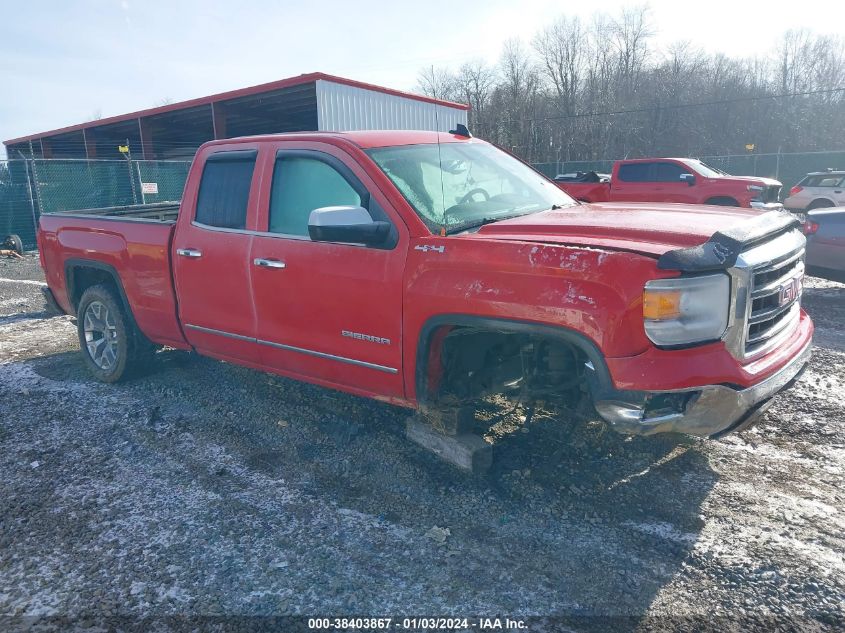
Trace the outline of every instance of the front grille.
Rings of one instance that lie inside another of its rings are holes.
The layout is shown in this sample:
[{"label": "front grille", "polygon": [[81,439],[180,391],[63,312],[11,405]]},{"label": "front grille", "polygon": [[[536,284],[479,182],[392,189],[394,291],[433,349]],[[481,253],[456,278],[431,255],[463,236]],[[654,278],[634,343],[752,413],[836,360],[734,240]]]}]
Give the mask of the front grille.
[{"label": "front grille", "polygon": [[771,185],[765,186],[761,194],[761,198],[763,203],[769,203],[778,202],[780,194],[781,187],[777,185]]},{"label": "front grille", "polygon": [[[750,356],[770,345],[780,335],[784,335],[793,328],[800,318],[800,299],[804,268],[804,247],[779,257],[775,260],[753,267],[750,288],[750,309],[748,315],[745,342],[745,355]],[[797,286],[792,282],[797,279]]]}]

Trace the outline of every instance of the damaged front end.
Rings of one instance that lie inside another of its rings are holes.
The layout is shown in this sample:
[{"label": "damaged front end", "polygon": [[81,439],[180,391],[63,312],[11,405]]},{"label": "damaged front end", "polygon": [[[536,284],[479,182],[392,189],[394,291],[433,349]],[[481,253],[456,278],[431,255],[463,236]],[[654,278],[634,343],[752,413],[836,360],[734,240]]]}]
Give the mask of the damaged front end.
[{"label": "damaged front end", "polygon": [[674,432],[703,437],[715,438],[747,427],[754,423],[770,404],[773,396],[779,392],[792,386],[800,377],[809,361],[811,344],[807,343],[803,350],[778,372],[752,387],[740,389],[724,385],[711,385],[675,391],[623,392],[601,395],[593,402],[597,411],[617,432],[634,435],[649,435],[666,432]]},{"label": "damaged front end", "polygon": [[[681,275],[669,281],[691,282],[719,278],[729,282],[724,291],[727,296],[693,304],[676,291],[674,305],[668,292],[661,308],[669,314],[665,322],[657,320],[663,316],[647,308],[648,283],[644,295],[644,320],[646,328],[674,324],[688,327],[696,316],[683,313],[693,305],[701,311],[718,309],[720,321],[709,337],[703,337],[699,344],[722,343],[721,365],[734,368],[729,373],[752,373],[762,378],[748,387],[725,383],[723,378],[715,378],[713,383],[681,389],[629,391],[603,390],[598,381],[593,379],[593,399],[596,410],[616,430],[626,434],[647,435],[663,432],[676,432],[705,437],[717,437],[750,425],[766,408],[775,394],[796,382],[809,361],[812,338],[812,324],[800,308],[805,240],[794,218],[782,212],[770,212],[714,235],[700,246],[666,252],[658,261],[658,268],[680,271]],[[697,342],[673,346],[674,340],[663,346],[659,337],[649,334],[661,361],[650,368],[668,376],[678,367],[673,350],[680,348],[690,352]],[[715,367],[697,367],[696,378],[720,375]],[[688,354],[684,363],[697,362]],[[765,365],[772,366],[772,371],[761,369]]]}]

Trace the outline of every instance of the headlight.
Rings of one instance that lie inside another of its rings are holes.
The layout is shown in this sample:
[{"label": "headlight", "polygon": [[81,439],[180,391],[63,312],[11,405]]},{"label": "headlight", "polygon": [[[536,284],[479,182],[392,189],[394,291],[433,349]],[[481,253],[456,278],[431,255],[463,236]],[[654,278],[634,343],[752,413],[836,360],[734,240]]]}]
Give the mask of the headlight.
[{"label": "headlight", "polygon": [[727,327],[730,298],[730,279],[725,273],[704,276],[655,280],[646,283],[643,296],[643,307],[645,331],[650,340],[661,347],[695,343],[720,339]]}]

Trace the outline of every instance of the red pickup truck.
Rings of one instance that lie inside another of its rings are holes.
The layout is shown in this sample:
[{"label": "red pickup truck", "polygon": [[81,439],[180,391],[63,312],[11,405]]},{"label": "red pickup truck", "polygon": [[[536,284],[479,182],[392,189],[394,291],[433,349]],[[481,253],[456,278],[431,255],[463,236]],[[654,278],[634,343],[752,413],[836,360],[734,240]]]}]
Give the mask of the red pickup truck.
[{"label": "red pickup truck", "polygon": [[784,213],[652,204],[581,205],[521,161],[480,140],[449,133],[382,131],[374,132],[284,134],[215,141],[202,146],[194,159],[180,206],[42,215],[37,239],[51,297],[67,313],[76,315],[83,358],[96,378],[113,383],[143,364],[157,345],[173,347],[407,407],[435,412],[468,406],[489,394],[518,390],[523,398],[588,397],[613,428],[632,435],[674,431],[712,437],[747,425],[775,394],[794,382],[808,361],[813,325],[800,305],[805,239],[796,220]]},{"label": "red pickup truck", "polygon": [[616,160],[610,178],[597,178],[598,182],[581,182],[562,179],[556,183],[572,197],[585,202],[625,201],[636,202],[668,202],[757,208],[763,210],[778,210],[784,207],[778,200],[783,183],[769,178],[733,176],[707,165],[696,159],[674,158]]}]

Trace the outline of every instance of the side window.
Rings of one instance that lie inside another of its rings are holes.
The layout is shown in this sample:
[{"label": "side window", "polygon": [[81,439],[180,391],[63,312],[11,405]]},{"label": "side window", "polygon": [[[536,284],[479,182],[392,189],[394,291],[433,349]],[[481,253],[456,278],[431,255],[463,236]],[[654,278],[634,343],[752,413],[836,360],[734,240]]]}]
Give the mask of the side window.
[{"label": "side window", "polygon": [[799,183],[797,184],[807,187],[837,187],[841,186],[845,180],[842,175],[834,174],[822,175],[808,176]]},{"label": "side window", "polygon": [[274,169],[269,207],[269,232],[300,236],[308,236],[308,221],[311,211],[320,207],[345,205],[362,206],[361,197],[345,178],[332,166],[318,159],[299,156],[278,157]]},{"label": "side window", "polygon": [[657,182],[664,182],[681,183],[680,175],[684,173],[694,173],[690,170],[688,170],[674,163],[655,163],[655,167],[654,180]]},{"label": "side window", "polygon": [[651,170],[654,163],[630,163],[621,166],[619,170],[619,179],[625,182],[651,182]]},{"label": "side window", "polygon": [[244,151],[222,152],[211,155],[205,162],[198,195],[195,221],[210,226],[235,229],[244,229],[246,225],[247,206],[256,158],[256,151]]}]

